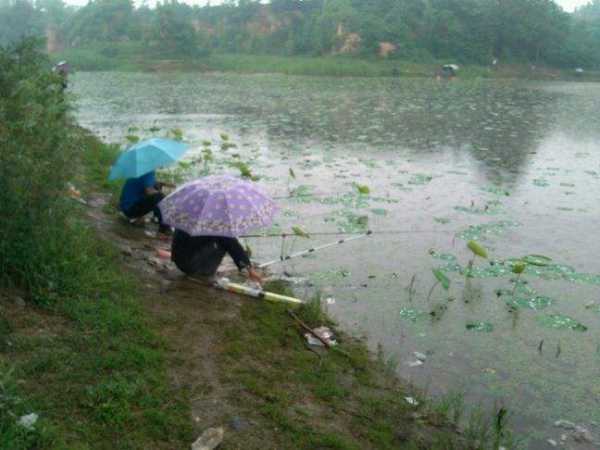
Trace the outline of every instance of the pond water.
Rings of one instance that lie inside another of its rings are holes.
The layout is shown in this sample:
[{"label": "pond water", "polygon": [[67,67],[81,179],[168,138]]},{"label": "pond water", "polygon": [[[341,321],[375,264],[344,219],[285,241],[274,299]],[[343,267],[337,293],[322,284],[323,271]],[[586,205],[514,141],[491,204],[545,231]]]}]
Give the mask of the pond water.
[{"label": "pond water", "polygon": [[[271,75],[80,73],[73,77],[72,90],[77,96],[79,122],[108,141],[125,144],[127,134],[148,137],[177,128],[194,147],[187,160],[192,162],[177,169],[180,175],[188,177],[209,173],[240,173],[232,163],[242,162],[283,207],[272,232],[289,232],[295,225],[318,235],[312,237],[247,239],[255,258],[260,261],[331,241],[337,237],[318,233],[374,231],[372,236],[272,267],[294,277],[299,295],[309,295],[317,287],[329,300],[326,307],[348,332],[367,337],[372,348],[381,345],[401,376],[434,394],[461,392],[469,404],[504,405],[510,410],[512,427],[523,434],[525,448],[548,448],[547,438],[559,439],[561,432],[552,422],[563,418],[586,426],[600,439],[600,381],[600,240],[596,237],[600,207],[600,84],[497,81],[456,81],[445,83],[421,79],[336,79]],[[476,258],[471,278],[464,275],[472,254],[465,244],[473,238],[487,248],[489,259]],[[552,259],[532,258],[517,284],[511,260],[534,254]],[[437,267],[451,280],[448,292],[438,285],[429,296]],[[415,366],[415,351],[428,355],[423,365]]]}]

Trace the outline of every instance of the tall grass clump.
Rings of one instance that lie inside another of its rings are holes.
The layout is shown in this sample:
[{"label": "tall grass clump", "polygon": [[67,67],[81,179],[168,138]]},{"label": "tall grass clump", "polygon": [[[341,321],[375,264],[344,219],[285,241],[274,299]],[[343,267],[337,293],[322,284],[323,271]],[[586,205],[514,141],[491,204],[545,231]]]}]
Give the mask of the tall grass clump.
[{"label": "tall grass clump", "polygon": [[64,252],[75,252],[72,231],[73,203],[67,194],[69,180],[74,176],[76,156],[78,151],[77,139],[72,136],[67,103],[61,88],[59,76],[52,73],[49,61],[39,50],[36,41],[28,40],[12,47],[0,49],[0,199],[0,207],[4,213],[0,215],[0,275],[3,284],[13,284],[25,289],[35,301],[47,300],[62,287],[65,271],[77,270],[73,264],[68,264],[63,256]]},{"label": "tall grass clump", "polygon": [[[69,113],[69,103],[49,62],[38,50],[36,41],[27,41],[13,47],[0,49],[0,248],[0,298],[7,292],[19,292],[33,306],[14,314],[26,314],[29,326],[52,317],[47,326],[61,328],[50,333],[30,334],[21,322],[10,317],[0,323],[0,343],[10,337],[11,346],[0,347],[0,449],[18,450],[60,448],[89,448],[90,441],[104,448],[182,448],[192,437],[187,405],[179,394],[174,394],[169,383],[163,341],[151,330],[152,323],[139,305],[139,284],[120,270],[118,250],[108,240],[100,239],[85,219],[84,207],[69,195],[70,183],[87,183],[91,188],[109,190],[112,186],[104,186],[108,164],[115,156],[118,148],[105,145],[73,123]],[[41,421],[32,429],[20,425],[21,417],[33,412],[39,415]]]}]

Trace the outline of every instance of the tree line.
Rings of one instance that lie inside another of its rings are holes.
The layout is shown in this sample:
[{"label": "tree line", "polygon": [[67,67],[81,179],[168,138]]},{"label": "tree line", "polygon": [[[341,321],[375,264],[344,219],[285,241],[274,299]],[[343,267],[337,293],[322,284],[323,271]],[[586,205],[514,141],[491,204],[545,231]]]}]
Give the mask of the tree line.
[{"label": "tree line", "polygon": [[561,67],[597,67],[600,63],[600,0],[594,0],[572,13],[567,13],[551,0],[274,0],[265,5],[255,0],[230,0],[220,5],[193,6],[174,0],[165,0],[152,8],[145,5],[136,8],[132,0],[92,0],[84,7],[67,6],[62,0],[0,0],[0,45],[12,42],[24,36],[37,35],[46,36],[56,48],[100,48],[108,57],[124,45],[135,45],[156,55],[178,57],[193,57],[215,52],[288,55],[326,55],[345,53],[369,57],[374,55],[418,61],[445,60],[460,63],[490,64],[493,60],[539,64]]}]

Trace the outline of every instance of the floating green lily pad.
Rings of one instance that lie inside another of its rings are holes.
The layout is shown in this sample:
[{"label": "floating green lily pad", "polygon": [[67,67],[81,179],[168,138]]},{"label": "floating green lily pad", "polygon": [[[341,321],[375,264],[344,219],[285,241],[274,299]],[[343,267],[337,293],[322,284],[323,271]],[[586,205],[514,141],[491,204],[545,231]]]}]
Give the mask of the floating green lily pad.
[{"label": "floating green lily pad", "polygon": [[546,315],[542,315],[537,317],[538,322],[543,326],[556,329],[570,329],[574,331],[583,332],[587,331],[587,327],[575,320],[567,316],[560,314],[550,314]]},{"label": "floating green lily pad", "polygon": [[427,318],[428,317],[428,313],[409,308],[402,308],[399,314],[401,319],[405,320],[413,322],[413,323]]},{"label": "floating green lily pad", "polygon": [[387,215],[387,210],[383,208],[375,208],[371,209],[371,212],[376,215],[383,216]]},{"label": "floating green lily pad", "polygon": [[333,216],[324,218],[325,222],[332,222],[336,224],[340,232],[346,233],[363,232],[367,230],[368,226],[368,216],[364,215],[360,215],[348,210],[341,210],[334,212]]},{"label": "floating green lily pad", "polygon": [[472,205],[468,207],[462,206],[455,206],[454,208],[456,211],[480,215],[496,215],[501,212],[502,206],[501,202],[494,200],[485,203],[487,204],[480,206]]},{"label": "floating green lily pad", "polygon": [[464,240],[485,240],[489,236],[497,236],[503,234],[507,228],[520,226],[519,222],[509,221],[501,221],[497,222],[493,222],[486,224],[471,226],[465,230],[457,234],[457,237]]},{"label": "floating green lily pad", "polygon": [[489,333],[493,331],[495,329],[494,328],[493,324],[486,322],[468,322],[465,326],[466,329],[470,331],[485,332]]},{"label": "floating green lily pad", "polygon": [[514,299],[507,301],[507,304],[514,307],[531,309],[537,311],[544,309],[553,304],[554,302],[551,298],[544,296],[536,296],[534,297],[518,297]]},{"label": "floating green lily pad", "polygon": [[424,174],[414,174],[408,182],[408,184],[415,185],[423,185],[427,184],[432,180],[433,176]]},{"label": "floating green lily pad", "polygon": [[320,200],[320,203],[327,205],[331,205],[340,204],[348,208],[353,208],[357,209],[369,207],[369,196],[362,195],[357,192],[351,192],[336,196],[326,197]]},{"label": "floating green lily pad", "polygon": [[430,250],[429,253],[432,257],[441,260],[451,262],[456,262],[458,258],[454,255],[447,253],[438,253],[438,252],[434,250]]},{"label": "floating green lily pad", "polygon": [[537,255],[531,254],[533,255],[528,255],[521,258],[521,261],[525,262],[525,263],[537,266],[547,266],[552,263],[552,259],[548,257],[541,255]]},{"label": "floating green lily pad", "polygon": [[446,218],[438,217],[434,217],[434,221],[441,224],[448,224],[450,221],[450,219]]},{"label": "floating green lily pad", "polygon": [[510,193],[506,190],[502,188],[499,186],[488,186],[490,187],[485,187],[481,189],[486,192],[492,193],[499,196],[510,196]]},{"label": "floating green lily pad", "polygon": [[[474,278],[496,278],[508,275],[512,273],[508,268],[501,264],[483,264],[481,265],[477,265],[471,268],[468,272],[469,277]],[[463,266],[458,266],[458,272],[463,275],[467,275],[467,269],[462,267]],[[448,270],[452,270],[452,267],[448,266]]]},{"label": "floating green lily pad", "polygon": [[294,200],[299,202],[306,203],[312,201],[314,197],[313,190],[312,186],[305,185],[301,185],[291,191],[290,196]]}]

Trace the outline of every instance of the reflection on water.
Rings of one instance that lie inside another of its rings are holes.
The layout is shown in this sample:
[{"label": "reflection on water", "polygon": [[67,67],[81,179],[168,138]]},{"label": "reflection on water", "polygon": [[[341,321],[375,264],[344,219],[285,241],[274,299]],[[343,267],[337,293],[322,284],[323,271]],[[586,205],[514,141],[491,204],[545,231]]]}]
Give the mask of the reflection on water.
[{"label": "reflection on water", "polygon": [[[596,237],[600,175],[599,132],[600,87],[592,84],[532,83],[489,81],[439,83],[427,80],[384,80],[190,74],[78,74],[74,79],[79,121],[110,141],[121,142],[131,126],[143,137],[178,127],[200,156],[203,141],[210,140],[214,160],[207,164],[210,172],[236,171],[229,162],[244,161],[284,207],[274,230],[289,231],[293,225],[322,232],[374,230],[374,236],[285,264],[286,273],[309,277],[312,283],[336,301],[327,308],[348,330],[367,337],[374,348],[379,342],[398,363],[398,373],[435,394],[461,390],[472,403],[504,403],[513,414],[513,425],[528,435],[528,448],[544,448],[545,440],[561,436],[552,423],[561,418],[583,424],[600,435],[592,422],[600,422],[600,410],[597,406],[600,354],[599,241]],[[538,253],[552,258],[552,270],[537,270],[531,265],[522,277],[517,300],[511,297],[515,281],[505,260]],[[474,278],[467,281],[461,273],[471,256],[464,243],[474,237],[485,245],[494,264],[478,258]],[[281,239],[250,239],[249,243],[261,261],[280,256]],[[428,300],[435,267],[443,267],[451,281],[449,292],[437,288]],[[309,240],[287,239],[283,246],[288,252],[329,241],[325,236]],[[565,316],[587,327],[587,331],[556,328],[551,320]],[[411,367],[414,350],[428,355],[424,365]],[[224,131],[238,147],[225,150],[219,147]],[[369,186],[370,195],[359,195],[356,184]],[[314,288],[299,284],[299,295]],[[412,279],[413,296],[407,291]]]}]

